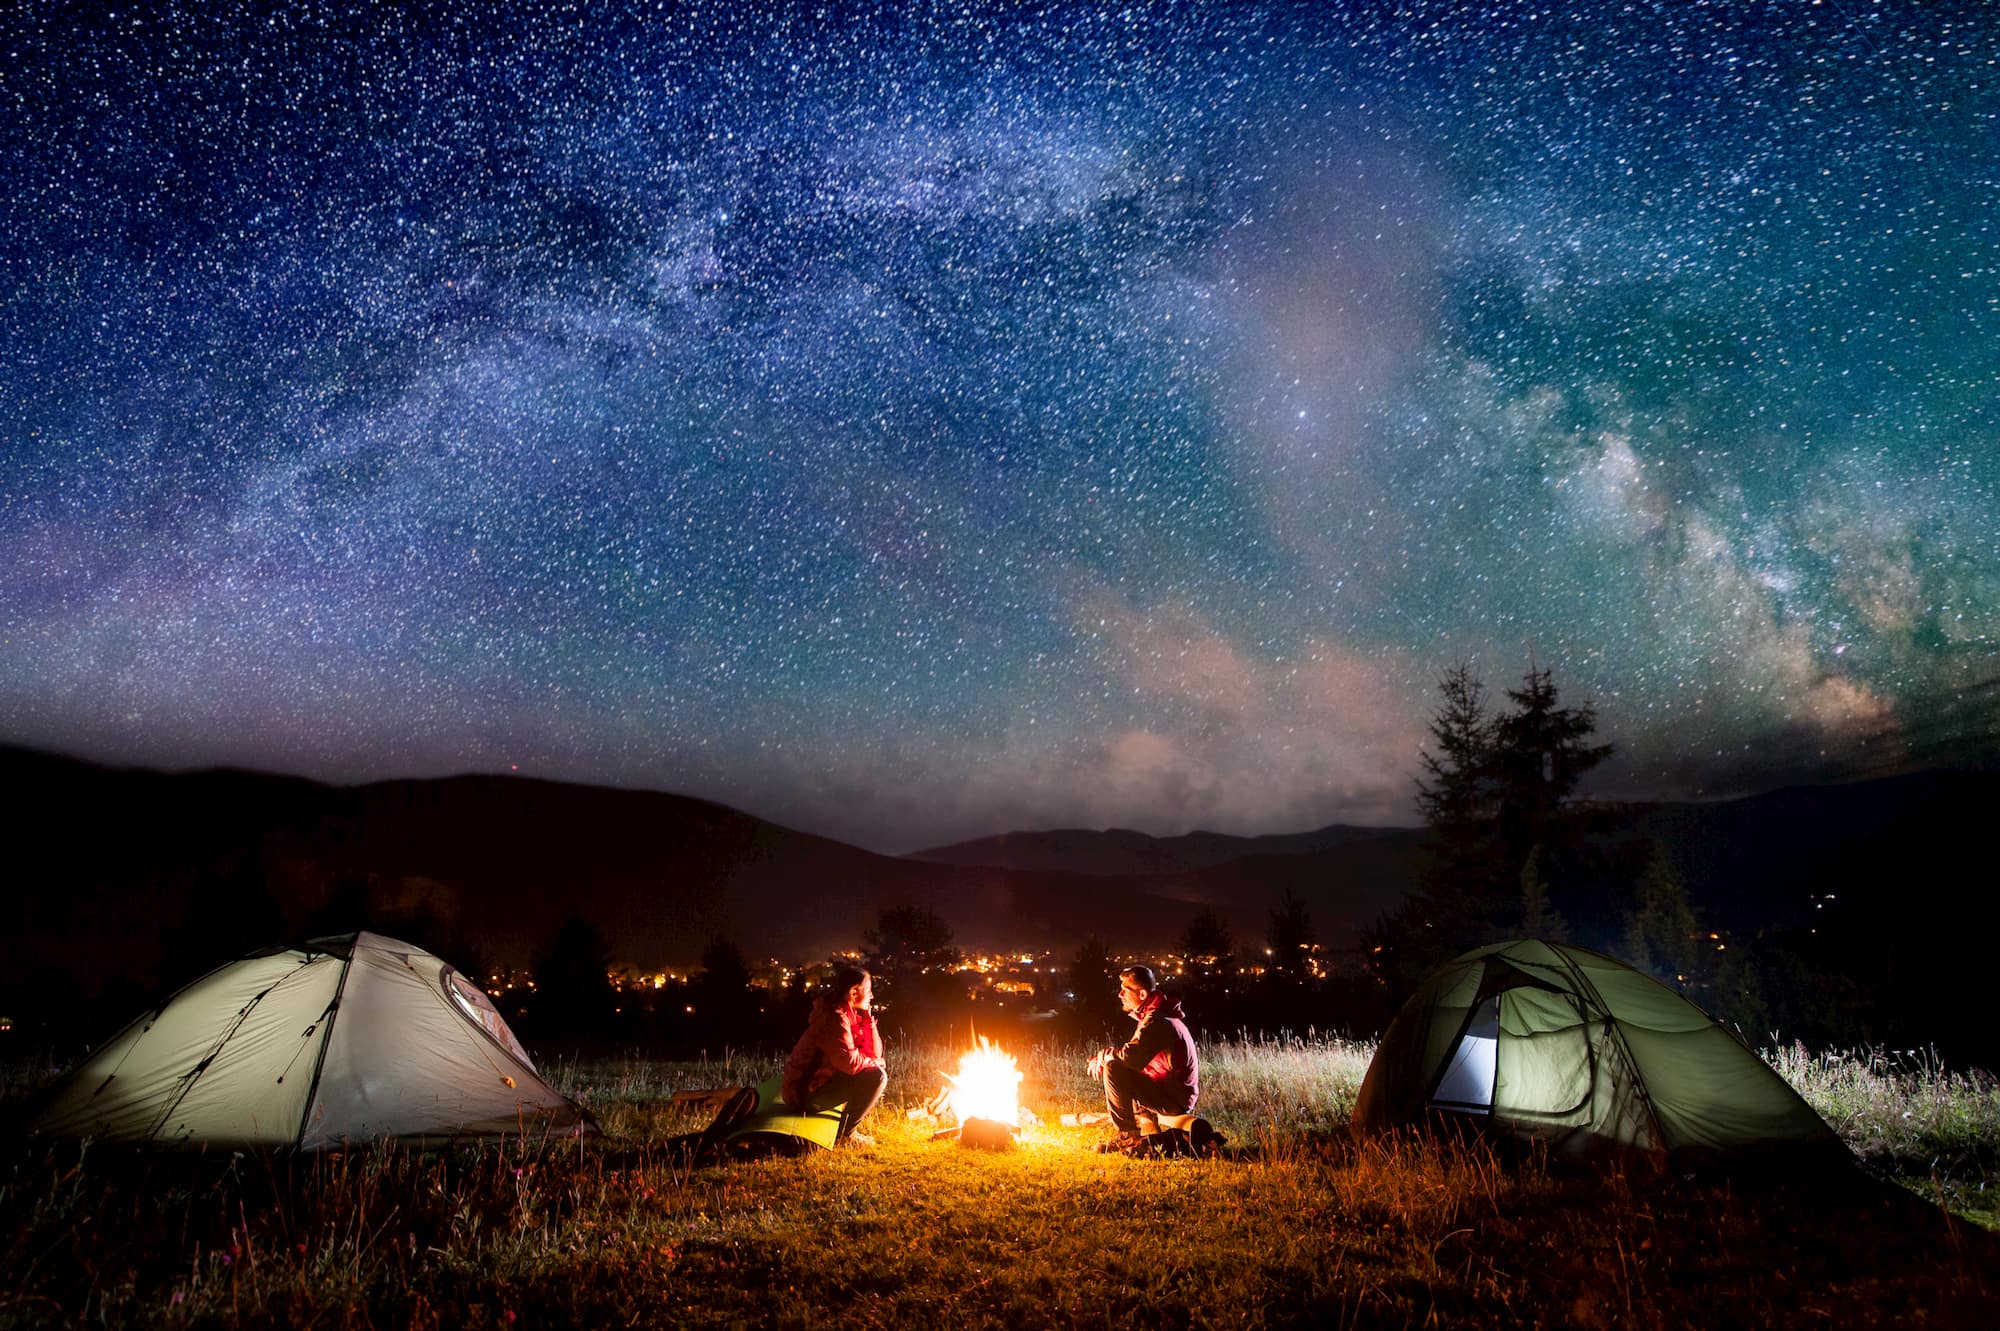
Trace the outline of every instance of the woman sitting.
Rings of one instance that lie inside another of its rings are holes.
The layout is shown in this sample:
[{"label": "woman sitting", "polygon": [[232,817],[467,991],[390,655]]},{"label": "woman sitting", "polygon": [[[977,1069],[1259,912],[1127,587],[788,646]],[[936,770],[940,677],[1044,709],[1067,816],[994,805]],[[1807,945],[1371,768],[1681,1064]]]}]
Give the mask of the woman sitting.
[{"label": "woman sitting", "polygon": [[872,980],[867,970],[844,964],[836,969],[830,989],[818,995],[807,1027],[790,1054],[784,1070],[782,1098],[807,1114],[845,1104],[837,1140],[868,1147],[874,1140],[855,1130],[880,1098],[887,1084],[882,1043],[872,1008]]}]

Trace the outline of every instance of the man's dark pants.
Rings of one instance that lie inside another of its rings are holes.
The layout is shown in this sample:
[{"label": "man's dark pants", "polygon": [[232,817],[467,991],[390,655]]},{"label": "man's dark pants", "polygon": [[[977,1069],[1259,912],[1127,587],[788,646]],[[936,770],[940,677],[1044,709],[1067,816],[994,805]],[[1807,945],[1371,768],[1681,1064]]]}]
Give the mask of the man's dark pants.
[{"label": "man's dark pants", "polygon": [[1133,1133],[1139,1130],[1134,1108],[1144,1108],[1157,1115],[1176,1115],[1188,1113],[1192,1107],[1192,1100],[1187,1086],[1158,1083],[1139,1070],[1114,1058],[1104,1062],[1103,1078],[1107,1108],[1114,1126],[1121,1132]]}]

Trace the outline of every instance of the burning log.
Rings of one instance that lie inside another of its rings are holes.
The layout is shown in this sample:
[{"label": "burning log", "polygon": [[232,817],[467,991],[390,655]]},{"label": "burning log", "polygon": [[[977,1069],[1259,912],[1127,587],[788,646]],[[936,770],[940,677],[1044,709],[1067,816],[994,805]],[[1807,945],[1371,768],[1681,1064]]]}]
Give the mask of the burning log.
[{"label": "burning log", "polygon": [[956,1126],[942,1128],[931,1134],[931,1141],[956,1139],[966,1146],[989,1150],[1011,1150],[1023,1121],[1033,1122],[1033,1116],[1019,1104],[1018,1090],[1022,1077],[1014,1059],[984,1037],[979,1037],[975,1048],[962,1056],[957,1073],[941,1072],[945,1084],[926,1106],[910,1111],[909,1117],[954,1118]]},{"label": "burning log", "polygon": [[1018,1129],[1012,1125],[994,1120],[982,1118],[972,1118],[962,1124],[959,1139],[962,1146],[993,1151],[1004,1151],[1013,1149]]}]

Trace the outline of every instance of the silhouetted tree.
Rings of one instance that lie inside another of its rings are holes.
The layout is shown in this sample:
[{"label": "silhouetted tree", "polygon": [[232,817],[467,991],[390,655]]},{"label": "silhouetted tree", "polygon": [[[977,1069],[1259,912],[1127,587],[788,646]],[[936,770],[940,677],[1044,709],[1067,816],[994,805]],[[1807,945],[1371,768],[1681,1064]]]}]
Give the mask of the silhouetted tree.
[{"label": "silhouetted tree", "polygon": [[1703,967],[1702,932],[1699,919],[1681,877],[1662,847],[1655,846],[1641,877],[1625,923],[1624,948],[1628,962],[1672,984],[1685,985],[1696,981]]},{"label": "silhouetted tree", "polygon": [[885,908],[879,913],[876,927],[865,932],[870,969],[891,977],[956,965],[961,956],[952,943],[952,931],[942,918],[928,909],[913,905]]},{"label": "silhouetted tree", "polygon": [[1493,724],[1492,748],[1498,830],[1507,864],[1518,877],[1521,865],[1549,843],[1557,828],[1559,811],[1584,775],[1610,757],[1614,746],[1589,744],[1597,720],[1591,703],[1562,708],[1551,671],[1530,666],[1519,689],[1507,691],[1514,708]]},{"label": "silhouetted tree", "polygon": [[1584,775],[1612,754],[1612,746],[1588,743],[1596,724],[1592,706],[1562,707],[1552,671],[1531,664],[1519,689],[1507,691],[1512,710],[1489,720],[1482,685],[1467,663],[1458,663],[1439,675],[1440,704],[1429,722],[1430,743],[1421,755],[1416,803],[1431,835],[1421,873],[1421,891],[1365,933],[1372,972],[1396,1004],[1435,966],[1473,946],[1516,931],[1561,937],[1568,928],[1551,900],[1552,852],[1568,839],[1563,807]]},{"label": "silhouetted tree", "polygon": [[1215,909],[1206,907],[1197,913],[1181,936],[1178,949],[1186,960],[1189,978],[1200,981],[1227,977],[1235,973],[1234,943],[1226,920]]},{"label": "silhouetted tree", "polygon": [[694,1008],[694,1028],[702,1035],[701,1046],[743,1045],[753,1039],[761,1008],[752,986],[750,969],[742,950],[731,940],[717,936],[705,946],[699,971],[689,986],[688,1001]]},{"label": "silhouetted tree", "polygon": [[1494,824],[1494,725],[1487,712],[1484,685],[1463,660],[1442,671],[1437,679],[1440,700],[1428,723],[1429,742],[1420,753],[1416,804],[1430,834],[1419,863],[1419,892],[1363,931],[1366,962],[1394,1008],[1437,964],[1496,933],[1500,904]]},{"label": "silhouetted tree", "polygon": [[287,942],[283,911],[267,888],[260,865],[252,856],[246,855],[202,874],[189,889],[185,916],[180,926],[168,932],[162,940],[161,981],[169,989],[260,947]]},{"label": "silhouetted tree", "polygon": [[875,928],[866,932],[867,964],[876,977],[877,1002],[892,1009],[885,1022],[896,1033],[930,1031],[953,1022],[966,1000],[966,987],[954,970],[960,958],[949,927],[936,913],[913,904],[880,910]]},{"label": "silhouetted tree", "polygon": [[1313,977],[1312,953],[1316,937],[1309,909],[1287,888],[1279,906],[1270,909],[1266,939],[1269,955],[1267,972],[1274,980],[1294,985],[1307,981]]},{"label": "silhouetted tree", "polygon": [[1080,943],[1070,959],[1067,976],[1068,990],[1073,996],[1068,1008],[1066,1023],[1072,1035],[1079,1039],[1096,1039],[1112,1027],[1120,1011],[1117,999],[1117,968],[1106,942],[1092,934]]},{"label": "silhouetted tree", "polygon": [[369,908],[368,884],[364,879],[344,876],[333,884],[325,900],[308,912],[304,922],[304,934],[307,939],[353,932],[370,927],[373,923]]},{"label": "silhouetted tree", "polygon": [[1421,818],[1435,832],[1450,829],[1468,832],[1483,825],[1491,817],[1493,782],[1492,762],[1493,726],[1486,712],[1483,685],[1466,662],[1459,662],[1441,672],[1437,683],[1442,699],[1428,724],[1432,744],[1419,754],[1424,775],[1418,781],[1417,805]]},{"label": "silhouetted tree", "polygon": [[1068,970],[1068,987],[1079,1002],[1094,999],[1102,1001],[1115,990],[1117,969],[1107,944],[1094,934],[1083,939],[1072,955]]},{"label": "silhouetted tree", "polygon": [[561,925],[533,962],[534,996],[530,1009],[533,1027],[543,1035],[596,1036],[608,1034],[616,998],[609,976],[611,950],[600,927],[581,915],[572,915]]}]

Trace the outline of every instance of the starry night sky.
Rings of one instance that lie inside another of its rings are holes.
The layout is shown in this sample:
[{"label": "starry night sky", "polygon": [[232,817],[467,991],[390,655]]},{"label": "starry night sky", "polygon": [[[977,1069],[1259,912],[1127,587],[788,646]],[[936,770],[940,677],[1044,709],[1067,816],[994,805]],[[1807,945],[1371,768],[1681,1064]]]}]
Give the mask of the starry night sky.
[{"label": "starry night sky", "polygon": [[122,763],[248,765],[335,780],[501,770],[692,793],[879,849],[1051,824],[1269,832],[1339,821],[1404,822],[1438,670],[1466,658],[1496,690],[1536,659],[1621,748],[1597,785],[1604,795],[1710,796],[1985,749],[2000,633],[2000,14],[1986,4],[1798,0],[1284,6],[484,5],[386,11],[345,3],[7,8],[0,44],[0,738]]}]

